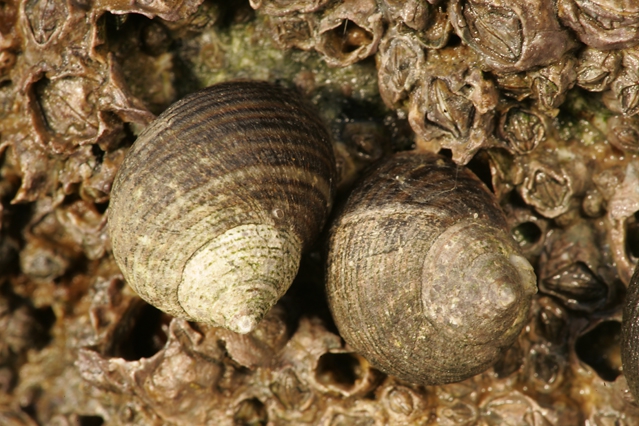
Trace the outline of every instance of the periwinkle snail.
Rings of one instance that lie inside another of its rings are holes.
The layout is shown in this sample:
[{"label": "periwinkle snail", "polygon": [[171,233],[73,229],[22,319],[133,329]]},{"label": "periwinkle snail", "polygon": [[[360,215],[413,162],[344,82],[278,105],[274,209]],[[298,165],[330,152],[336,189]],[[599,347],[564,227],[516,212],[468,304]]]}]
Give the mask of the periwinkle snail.
[{"label": "periwinkle snail", "polygon": [[623,372],[628,384],[628,387],[634,397],[635,401],[639,401],[639,267],[636,268],[628,286],[626,297],[624,304],[622,321],[621,348],[621,355]]},{"label": "periwinkle snail", "polygon": [[112,189],[108,218],[114,256],[127,281],[144,300],[174,316],[225,327],[240,333],[250,332],[290,286],[297,272],[302,252],[310,247],[323,225],[330,210],[335,189],[335,160],[330,136],[315,110],[293,92],[267,82],[235,81],[215,85],[188,96],[172,105],[140,134],[118,172]]},{"label": "periwinkle snail", "polygon": [[536,277],[530,264],[521,254],[506,225],[506,220],[493,195],[474,174],[444,158],[430,153],[404,152],[385,159],[356,185],[330,231],[327,277],[327,292],[331,311],[341,335],[349,345],[379,369],[409,382],[424,384],[438,384],[459,381],[484,371],[497,361],[517,337],[526,321],[532,297],[536,290]]}]

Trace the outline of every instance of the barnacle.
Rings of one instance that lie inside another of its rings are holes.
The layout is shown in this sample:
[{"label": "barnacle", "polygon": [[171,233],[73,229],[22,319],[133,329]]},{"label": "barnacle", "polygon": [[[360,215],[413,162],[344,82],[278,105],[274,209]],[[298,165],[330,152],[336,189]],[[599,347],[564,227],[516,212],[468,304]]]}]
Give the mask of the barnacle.
[{"label": "barnacle", "polygon": [[639,111],[639,48],[633,48],[624,50],[621,68],[618,75],[610,84],[610,89],[604,93],[604,101],[609,109],[617,113],[621,113],[625,115],[636,115]]},{"label": "barnacle", "polygon": [[548,125],[546,117],[534,108],[527,107],[522,104],[510,103],[500,110],[500,116],[497,131],[499,136],[507,141],[509,148],[518,154],[525,154],[534,150],[541,143],[545,140],[548,129]]},{"label": "barnacle", "polygon": [[[238,3],[218,0],[75,0],[18,0],[0,3],[0,424],[31,425],[295,424],[596,425],[638,423],[639,408],[629,395],[618,355],[625,288],[639,260],[639,73],[639,9],[633,0],[345,0],[253,0]],[[340,196],[345,196],[364,169],[392,152],[413,148],[436,151],[471,169],[492,189],[505,213],[511,234],[540,277],[526,327],[493,369],[459,383],[428,387],[415,386],[379,372],[340,338],[324,301],[322,243],[304,258],[296,282],[256,330],[243,337],[214,327],[175,319],[146,304],[128,289],[112,255],[105,216],[114,177],[134,139],[152,119],[174,101],[205,86],[235,78],[266,79],[298,90],[316,104],[334,136]]]},{"label": "barnacle", "polygon": [[554,296],[563,301],[565,306],[571,309],[593,311],[602,307],[614,297],[615,284],[606,280],[610,278],[610,274],[606,274],[605,268],[602,264],[601,254],[596,248],[595,240],[596,236],[592,227],[586,221],[579,221],[563,231],[552,234],[545,246],[545,250],[540,259],[540,291]]},{"label": "barnacle", "polygon": [[582,42],[590,46],[600,49],[616,49],[634,46],[639,43],[639,7],[634,1],[620,0],[558,0],[558,6],[559,16],[564,24],[574,30]]},{"label": "barnacle", "polygon": [[465,47],[447,48],[432,52],[425,65],[418,84],[409,100],[408,117],[412,128],[420,138],[430,141],[436,141],[440,146],[451,150],[455,161],[460,164],[466,164],[480,148],[498,145],[498,141],[492,135],[495,111],[498,98],[494,84],[483,76],[481,72],[472,61],[474,55]]},{"label": "barnacle", "polygon": [[489,69],[502,72],[524,71],[536,66],[547,65],[561,58],[574,44],[566,30],[561,27],[555,14],[552,2],[543,0],[509,2],[492,0],[453,0],[448,4],[451,22],[460,38],[472,48],[481,53],[482,62]]},{"label": "barnacle", "polygon": [[602,51],[591,47],[587,47],[581,51],[578,58],[577,75],[577,84],[582,87],[590,91],[597,92],[605,90],[609,87],[610,83],[615,79],[621,67],[621,62],[622,56],[619,51],[614,50],[610,51]]}]

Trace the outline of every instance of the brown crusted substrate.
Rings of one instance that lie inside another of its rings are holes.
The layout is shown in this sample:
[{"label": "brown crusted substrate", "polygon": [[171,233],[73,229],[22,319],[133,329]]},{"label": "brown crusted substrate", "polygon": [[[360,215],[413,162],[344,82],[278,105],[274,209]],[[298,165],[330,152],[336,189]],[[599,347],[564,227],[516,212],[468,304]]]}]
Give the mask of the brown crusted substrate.
[{"label": "brown crusted substrate", "polygon": [[[15,0],[0,6],[0,424],[18,425],[225,424],[401,424],[497,425],[638,424],[637,406],[628,393],[619,363],[620,312],[627,284],[639,256],[638,137],[637,25],[634,15],[620,16],[610,2],[557,1],[559,17],[543,2],[534,2],[552,18],[540,24],[522,14],[522,1],[381,1],[269,0],[247,2],[205,1],[170,2]],[[540,293],[533,299],[528,322],[516,343],[491,370],[460,383],[435,387],[416,387],[377,373],[336,335],[324,303],[321,256],[316,251],[303,260],[302,275],[284,301],[257,331],[244,338],[169,318],[140,301],[124,283],[111,254],[104,221],[112,180],[136,134],[172,102],[202,87],[233,78],[265,79],[296,87],[319,106],[334,135],[341,194],[346,194],[362,169],[393,150],[404,150],[416,144],[466,162],[493,189],[506,213],[511,231],[538,273]],[[452,6],[493,49],[490,59],[466,44],[448,18]],[[549,41],[554,50],[540,58],[528,53],[529,39],[549,27],[562,39]],[[332,65],[354,64],[344,68],[326,68],[323,57]]]}]

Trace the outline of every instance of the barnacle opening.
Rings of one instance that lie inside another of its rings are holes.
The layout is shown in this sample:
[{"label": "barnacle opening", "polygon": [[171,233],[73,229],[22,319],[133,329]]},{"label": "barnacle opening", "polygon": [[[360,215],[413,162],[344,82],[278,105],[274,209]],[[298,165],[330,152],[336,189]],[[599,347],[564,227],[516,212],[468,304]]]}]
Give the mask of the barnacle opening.
[{"label": "barnacle opening", "polygon": [[532,222],[528,221],[529,222],[523,222],[511,229],[511,233],[513,237],[519,244],[523,249],[527,248],[539,242],[542,236],[542,232],[538,225]]},{"label": "barnacle opening", "polygon": [[497,361],[493,367],[495,374],[500,378],[505,378],[518,371],[519,371],[524,359],[523,352],[521,346],[515,342],[515,344],[506,350],[503,356]]},{"label": "barnacle opening", "polygon": [[432,81],[428,95],[430,104],[430,108],[426,111],[425,122],[429,122],[440,129],[458,139],[462,139],[468,137],[475,118],[476,110],[472,102],[458,93],[464,91],[460,89],[454,93],[444,80],[437,78]]},{"label": "barnacle opening", "polygon": [[233,417],[233,424],[236,426],[251,426],[266,425],[268,422],[268,414],[265,405],[257,398],[244,399],[239,403],[237,408]]},{"label": "barnacle opening", "polygon": [[370,44],[373,40],[373,34],[358,25],[354,22],[348,19],[344,19],[341,24],[326,33],[327,46],[331,46],[332,50],[345,54],[349,54],[362,47]]},{"label": "barnacle opening", "polygon": [[392,412],[407,417],[413,413],[416,405],[414,401],[415,397],[411,390],[402,386],[398,386],[390,389],[386,394],[384,399],[388,406]]},{"label": "barnacle opening", "polygon": [[566,361],[564,357],[550,346],[545,344],[536,344],[530,351],[530,355],[529,359],[530,365],[530,380],[538,391],[545,393],[550,392],[560,386],[564,378],[564,369],[566,365]]},{"label": "barnacle opening", "polygon": [[51,329],[56,321],[57,318],[53,309],[51,306],[44,306],[33,311],[33,317],[37,324],[37,331],[35,334],[34,348],[40,349],[46,346],[52,338],[51,333]]},{"label": "barnacle opening", "polygon": [[144,358],[150,358],[163,348],[167,340],[166,330],[171,319],[171,317],[151,305],[144,302],[140,301],[138,305],[127,313],[115,333],[117,337],[112,340],[118,344],[111,348],[107,348],[105,355],[112,357],[120,357],[128,361],[134,361]]},{"label": "barnacle opening", "polygon": [[568,316],[566,311],[554,298],[545,296],[539,298],[536,302],[540,305],[540,309],[536,317],[535,326],[537,332],[551,343],[559,345],[565,340],[568,332]]},{"label": "barnacle opening", "polygon": [[322,384],[329,388],[335,388],[345,391],[349,391],[356,387],[357,382],[363,380],[366,373],[366,368],[363,364],[361,358],[357,355],[353,353],[325,353],[319,358],[315,372],[315,377],[318,383]]},{"label": "barnacle opening", "polygon": [[621,373],[621,323],[618,321],[605,321],[598,325],[593,329],[582,336],[577,341],[575,347],[576,352],[580,360],[591,366],[602,379],[608,381],[614,381]]},{"label": "barnacle opening", "polygon": [[104,420],[101,416],[97,415],[82,415],[77,417],[77,424],[80,426],[100,426],[104,424]]},{"label": "barnacle opening", "polygon": [[292,368],[289,368],[280,373],[276,382],[271,383],[269,387],[271,391],[280,403],[288,410],[299,410],[306,406],[310,403],[313,397],[313,393],[308,388],[299,378]]}]

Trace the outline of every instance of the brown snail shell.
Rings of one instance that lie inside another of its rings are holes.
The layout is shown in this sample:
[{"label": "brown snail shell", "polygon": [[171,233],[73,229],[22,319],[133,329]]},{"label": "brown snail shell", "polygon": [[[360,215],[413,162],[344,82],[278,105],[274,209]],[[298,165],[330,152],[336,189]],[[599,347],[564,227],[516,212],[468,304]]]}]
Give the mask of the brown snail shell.
[{"label": "brown snail shell", "polygon": [[188,96],[170,107],[140,135],[128,154],[114,182],[108,216],[114,256],[128,283],[149,303],[174,316],[221,326],[243,333],[251,331],[289,287],[297,272],[302,251],[308,248],[322,228],[331,207],[335,184],[335,162],[330,135],[316,112],[293,92],[266,82],[234,81],[215,85]]},{"label": "brown snail shell", "polygon": [[340,333],[349,345],[382,371],[413,383],[438,384],[459,381],[481,372],[496,362],[517,337],[527,318],[532,296],[536,291],[536,279],[532,268],[509,233],[505,218],[492,194],[473,173],[440,156],[428,153],[403,152],[386,159],[356,186],[330,231],[327,282],[329,304]]},{"label": "brown snail shell", "polygon": [[636,268],[628,286],[626,297],[624,304],[622,322],[621,355],[623,371],[629,389],[634,397],[635,401],[639,401],[639,268]]}]

